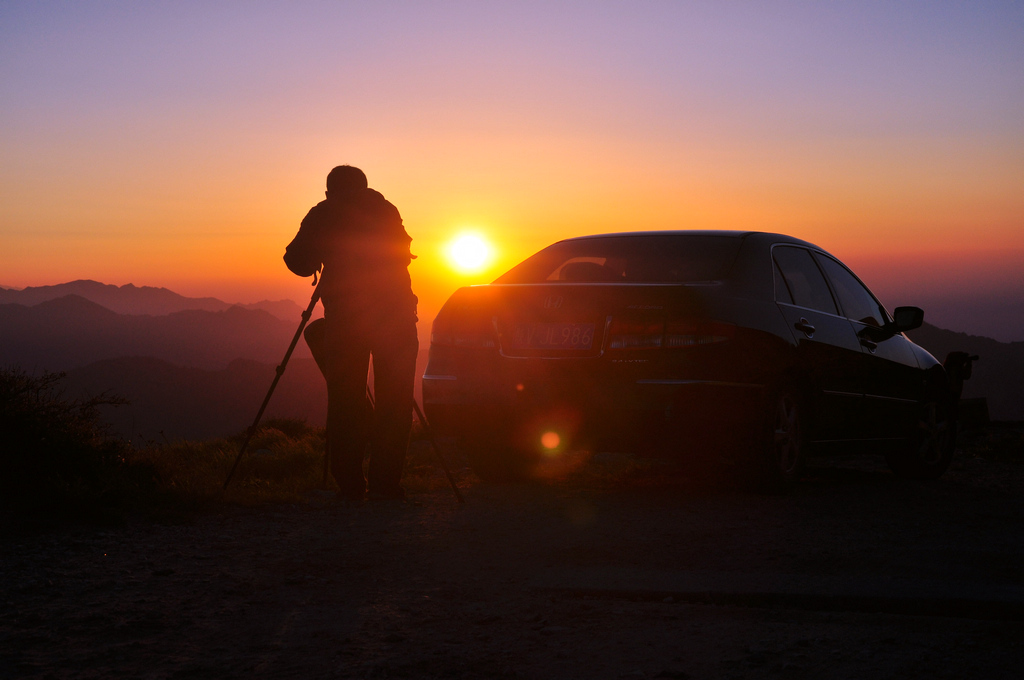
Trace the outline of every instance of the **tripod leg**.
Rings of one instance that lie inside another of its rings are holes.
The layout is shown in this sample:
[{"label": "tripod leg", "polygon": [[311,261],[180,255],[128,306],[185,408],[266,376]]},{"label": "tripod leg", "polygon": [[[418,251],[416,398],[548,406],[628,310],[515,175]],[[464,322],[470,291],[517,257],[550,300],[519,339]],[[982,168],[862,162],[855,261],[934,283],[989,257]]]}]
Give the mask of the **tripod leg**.
[{"label": "tripod leg", "polygon": [[435,439],[431,429],[418,403],[414,399],[413,403],[416,415],[419,419],[424,431],[427,435],[428,440],[431,445],[440,464],[459,503],[466,503],[448,467],[441,451]]},{"label": "tripod leg", "polygon": [[302,312],[300,324],[285,354],[281,364],[276,369],[276,375],[251,426],[248,429],[246,436],[229,473],[224,483],[222,491],[226,491],[235,471],[256,431],[257,427],[282,376],[289,360],[309,320],[316,305],[320,298],[319,284],[314,292],[306,309]]}]

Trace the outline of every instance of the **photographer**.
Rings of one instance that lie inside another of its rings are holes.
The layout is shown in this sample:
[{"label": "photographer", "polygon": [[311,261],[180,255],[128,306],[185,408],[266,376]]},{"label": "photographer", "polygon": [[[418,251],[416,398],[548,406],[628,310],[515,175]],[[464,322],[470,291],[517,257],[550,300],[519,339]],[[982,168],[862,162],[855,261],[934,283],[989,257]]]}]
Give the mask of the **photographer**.
[{"label": "photographer", "polygon": [[[328,391],[328,435],[331,469],[343,501],[362,503],[367,485],[362,469],[364,449],[370,444],[368,479],[370,498],[400,499],[405,497],[400,483],[412,420],[414,372],[418,346],[416,330],[416,297],[412,292],[408,266],[414,257],[410,252],[410,242],[397,209],[378,192],[368,187],[364,172],[348,165],[335,167],[327,176],[326,199],[310,209],[283,257],[288,268],[299,276],[311,276],[322,270],[321,295],[325,312],[323,348],[312,347],[325,369]],[[366,398],[367,369],[372,356],[376,405],[369,416]]]}]

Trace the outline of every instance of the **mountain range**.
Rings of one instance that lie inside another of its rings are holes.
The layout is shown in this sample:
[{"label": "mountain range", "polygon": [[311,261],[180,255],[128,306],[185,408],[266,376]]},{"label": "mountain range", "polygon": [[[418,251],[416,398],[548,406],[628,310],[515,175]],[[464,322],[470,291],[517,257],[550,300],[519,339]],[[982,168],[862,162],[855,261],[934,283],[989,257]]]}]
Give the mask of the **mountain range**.
[{"label": "mountain range", "polygon": [[135,286],[131,283],[121,286],[100,283],[92,280],[78,280],[61,284],[15,289],[0,287],[0,304],[17,304],[31,306],[71,295],[77,295],[119,314],[160,316],[188,310],[205,311],[224,311],[235,306],[253,310],[263,310],[282,320],[293,320],[297,323],[302,310],[293,300],[265,301],[249,304],[231,304],[212,297],[197,298],[185,297],[163,287]]},{"label": "mountain range", "polygon": [[923,347],[942,362],[950,351],[964,351],[981,357],[973,364],[973,375],[964,385],[963,398],[987,398],[990,417],[995,420],[1024,421],[1024,342],[1002,342],[989,338],[941,329],[926,323],[921,328],[906,334],[917,344]]},{"label": "mountain range", "polygon": [[[299,325],[302,310],[291,300],[234,306],[214,298],[187,298],[164,288],[106,285],[92,281],[77,282],[19,290],[0,289],[0,367],[17,367],[33,375],[46,371],[66,372],[65,395],[74,398],[106,392],[128,398],[130,405],[103,409],[115,432],[134,441],[210,438],[231,435],[249,426]],[[323,424],[326,414],[326,387],[304,341],[299,341],[264,416],[303,418],[313,424]],[[421,350],[418,375],[425,365],[426,347]],[[14,297],[19,303],[2,302]]]},{"label": "mountain range", "polygon": [[[90,281],[79,281],[18,291],[0,289],[0,366],[17,366],[34,375],[44,370],[66,372],[66,394],[74,397],[107,391],[127,398],[132,405],[109,410],[106,414],[116,432],[134,441],[225,436],[248,427],[298,326],[301,310],[290,300],[279,305],[287,318],[278,318],[261,303],[247,307],[228,304],[214,298],[187,298],[162,288],[106,285]],[[1024,342],[1006,343],[983,337],[953,332],[927,324],[908,335],[942,361],[949,351],[960,350],[980,355],[971,380],[965,386],[964,397],[985,397],[993,420],[1024,420]],[[324,423],[326,388],[304,342],[300,341],[268,408],[267,416],[298,417],[318,425]],[[428,347],[421,347],[417,375],[422,373]],[[68,290],[90,293],[91,298],[75,293],[52,297]],[[4,302],[11,295],[22,301],[16,303]]]},{"label": "mountain range", "polygon": [[[29,307],[18,304],[0,304],[0,363],[20,365],[25,368],[64,371],[96,361],[135,356],[155,357],[177,365],[212,370],[225,368],[233,359],[242,358],[266,363],[280,360],[299,323],[288,323],[262,310],[249,310],[235,305],[222,311],[186,310],[159,316],[144,314],[120,314],[77,295],[68,295]],[[296,349],[296,356],[310,356],[303,342]]]},{"label": "mountain range", "polygon": [[[275,375],[275,365],[243,359],[232,361],[225,368],[214,370],[178,366],[163,360],[150,357],[126,357],[99,361],[68,371],[65,383],[67,393],[73,395],[96,394],[104,390],[127,397],[130,404],[114,407],[102,407],[102,415],[114,432],[136,443],[182,439],[197,440],[227,436],[242,431],[251,424]],[[266,413],[266,418],[280,417],[304,419],[312,424],[321,425],[326,421],[326,385],[313,359],[291,359],[274,392]]]}]

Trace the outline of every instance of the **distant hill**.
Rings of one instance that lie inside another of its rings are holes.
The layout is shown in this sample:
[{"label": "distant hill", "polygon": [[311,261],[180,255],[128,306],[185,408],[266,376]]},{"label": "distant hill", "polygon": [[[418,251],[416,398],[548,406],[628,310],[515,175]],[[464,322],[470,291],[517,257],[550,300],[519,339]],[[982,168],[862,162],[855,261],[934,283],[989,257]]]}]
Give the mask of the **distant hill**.
[{"label": "distant hill", "polygon": [[927,323],[921,328],[907,334],[913,341],[933,354],[939,361],[943,361],[948,353],[957,350],[977,354],[981,359],[974,364],[973,377],[965,384],[964,397],[987,397],[990,415],[995,420],[1024,420],[1024,342],[1003,343],[989,338],[943,330]]},{"label": "distant hill", "polygon": [[[130,405],[104,409],[103,414],[115,432],[136,443],[183,439],[195,440],[227,436],[242,431],[251,424],[275,375],[275,365],[237,359],[223,369],[214,371],[180,367],[158,359],[143,357],[104,360],[67,372],[66,395],[73,397],[98,394],[104,390],[130,399]],[[312,359],[292,359],[275,391],[265,416],[303,418],[312,424],[322,426],[326,419],[326,384]]]},{"label": "distant hill", "polygon": [[931,322],[941,328],[954,329],[969,329],[975,336],[992,338],[1007,343],[1024,338],[1024,278],[1017,288],[999,292],[973,293],[965,291],[954,296],[938,293],[915,296],[912,304],[923,308]]},{"label": "distant hill", "polygon": [[[275,375],[275,371],[298,327],[299,315],[285,322],[262,310],[250,310],[235,306],[222,311],[186,310],[159,316],[120,314],[75,294],[30,305],[0,303],[0,366],[17,366],[34,375],[46,370],[67,372],[67,391],[70,396],[92,395],[107,392],[128,398],[131,405],[104,410],[115,431],[134,441],[228,436],[250,425]],[[320,426],[326,418],[326,386],[303,341],[299,342],[265,415],[303,418]],[[422,348],[418,370],[425,364],[426,348]]]},{"label": "distant hill", "polygon": [[[217,370],[240,358],[265,363],[279,363],[298,325],[281,320],[264,311],[232,307],[222,311],[186,310],[159,316],[119,314],[77,295],[70,295],[28,307],[18,304],[0,304],[0,365],[19,365],[26,370],[69,370],[102,360],[138,356],[154,357],[179,366]],[[304,342],[296,347],[296,357],[310,357]]]},{"label": "distant hill", "polygon": [[25,288],[20,290],[0,288],[0,304],[17,304],[32,306],[71,295],[76,295],[120,314],[161,316],[188,310],[196,310],[213,312],[226,310],[233,306],[238,306],[252,310],[263,310],[283,320],[295,319],[296,325],[302,310],[293,300],[265,301],[249,304],[234,305],[212,297],[192,298],[180,295],[166,288],[144,286],[138,287],[131,284],[120,286],[105,284],[90,280],[79,280],[71,282],[53,285]]}]

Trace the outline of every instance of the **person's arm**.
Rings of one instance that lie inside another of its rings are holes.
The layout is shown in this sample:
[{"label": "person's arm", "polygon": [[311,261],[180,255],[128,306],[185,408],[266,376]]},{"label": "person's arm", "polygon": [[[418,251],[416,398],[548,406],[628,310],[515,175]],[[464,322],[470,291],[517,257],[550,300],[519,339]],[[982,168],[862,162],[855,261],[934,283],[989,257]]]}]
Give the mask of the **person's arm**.
[{"label": "person's arm", "polygon": [[303,220],[298,232],[286,249],[284,260],[289,270],[300,276],[311,276],[321,269],[322,263],[322,256],[319,241],[319,222],[317,211],[320,206],[315,206]]},{"label": "person's arm", "polygon": [[412,239],[405,228],[403,221],[397,207],[385,199],[382,194],[371,189],[367,191],[376,203],[378,221],[384,232],[388,246],[387,254],[394,261],[399,262],[406,267],[416,256],[411,253],[411,243]]}]

